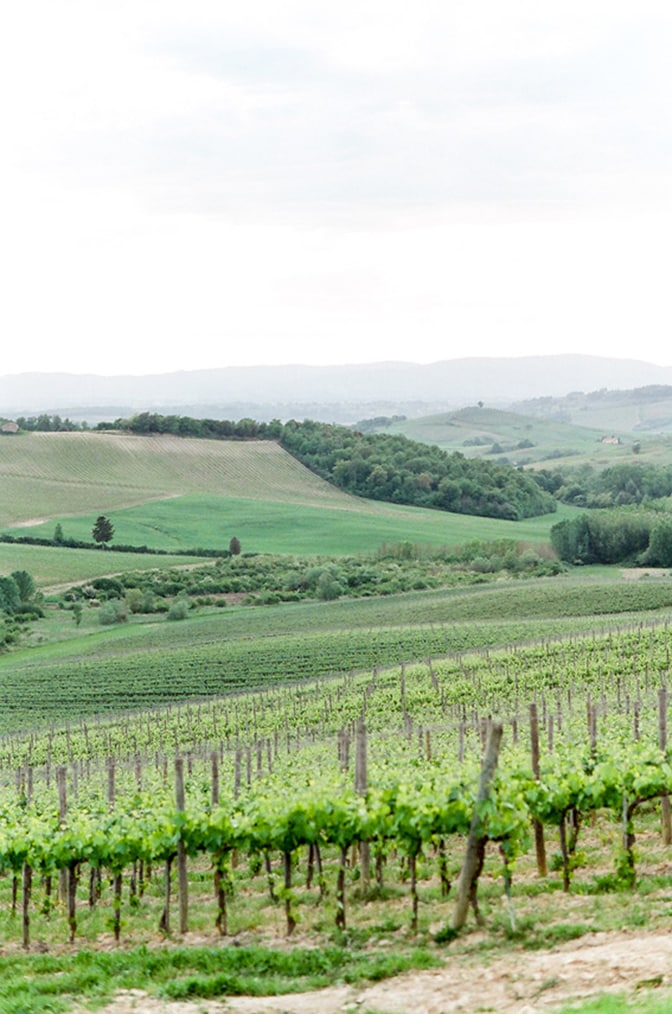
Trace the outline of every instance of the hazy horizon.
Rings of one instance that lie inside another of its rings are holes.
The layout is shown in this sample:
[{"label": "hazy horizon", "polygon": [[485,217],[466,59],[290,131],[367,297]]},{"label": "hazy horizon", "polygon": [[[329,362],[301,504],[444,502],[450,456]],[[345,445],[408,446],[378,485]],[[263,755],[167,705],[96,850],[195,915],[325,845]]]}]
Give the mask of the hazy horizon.
[{"label": "hazy horizon", "polygon": [[0,369],[4,376],[32,370],[134,375],[246,365],[361,363],[408,360],[430,363],[461,357],[573,352],[672,364],[667,240],[672,222],[672,128],[665,99],[672,89],[672,8],[660,0],[549,4],[520,0],[446,4],[437,0],[345,0],[329,8],[304,0],[250,0],[243,6],[207,0],[120,0],[112,5],[29,0],[8,9],[0,42],[2,161],[0,172],[2,299]]},{"label": "hazy horizon", "polygon": [[567,352],[553,352],[524,355],[477,355],[453,357],[427,361],[416,359],[395,360],[387,359],[353,362],[312,363],[308,362],[262,363],[245,363],[223,366],[189,367],[163,370],[159,369],[140,372],[119,368],[112,370],[88,371],[67,369],[53,370],[27,369],[5,373],[0,371],[0,379],[27,376],[99,377],[103,379],[130,377],[134,378],[171,376],[182,373],[205,373],[224,370],[311,370],[332,370],[373,367],[417,367],[422,368],[452,363],[523,360],[565,359],[570,358],[586,362],[629,363],[666,369],[667,364],[633,356],[600,356],[589,353]]}]

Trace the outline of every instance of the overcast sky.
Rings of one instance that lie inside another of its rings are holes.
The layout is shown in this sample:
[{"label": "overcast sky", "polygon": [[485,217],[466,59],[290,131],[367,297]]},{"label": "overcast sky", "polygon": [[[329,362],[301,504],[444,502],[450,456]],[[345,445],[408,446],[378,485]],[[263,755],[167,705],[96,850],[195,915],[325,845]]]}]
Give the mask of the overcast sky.
[{"label": "overcast sky", "polygon": [[672,166],[672,4],[664,0],[308,0],[23,0],[7,5],[0,21],[0,375],[30,370],[136,374],[236,365],[404,360],[424,363],[457,357],[578,352],[672,364],[671,322]]}]

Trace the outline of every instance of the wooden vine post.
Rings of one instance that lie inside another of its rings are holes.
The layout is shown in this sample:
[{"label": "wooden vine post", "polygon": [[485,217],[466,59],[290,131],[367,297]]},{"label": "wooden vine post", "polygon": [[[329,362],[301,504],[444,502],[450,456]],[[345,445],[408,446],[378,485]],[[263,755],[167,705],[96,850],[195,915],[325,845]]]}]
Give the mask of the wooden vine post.
[{"label": "wooden vine post", "polygon": [[[530,735],[532,768],[535,779],[540,781],[539,717],[536,703],[532,702],[529,707],[530,719]],[[543,824],[534,817],[532,821],[533,827],[538,875],[544,878],[547,874],[547,864],[544,833]]]},{"label": "wooden vine post", "polygon": [[465,924],[470,903],[479,917],[476,898],[478,880],[483,864],[487,837],[483,832],[481,808],[489,796],[498,761],[503,729],[501,722],[491,722],[489,729],[485,754],[481,772],[478,792],[470,829],[464,861],[458,883],[456,904],[452,919],[452,928],[454,932],[459,932]]},{"label": "wooden vine post", "polygon": [[[224,857],[221,852],[217,852],[214,857],[214,889],[217,906],[216,926],[220,935],[225,936],[228,930],[225,882],[222,873],[222,865],[224,861]],[[218,754],[215,749],[211,754],[211,797],[213,812],[219,806],[219,762]]]},{"label": "wooden vine post", "polygon": [[[662,687],[659,691],[658,700],[658,708],[659,748],[664,753],[667,748],[667,691],[666,687]],[[661,798],[662,840],[664,845],[668,845],[672,844],[672,816],[671,812],[670,799],[668,794],[664,794]]]},{"label": "wooden vine post", "polygon": [[[367,735],[364,723],[362,719],[357,722],[356,735],[355,774],[355,790],[358,795],[365,797],[368,787],[367,752]],[[370,887],[370,842],[362,841],[359,846],[360,856],[361,890],[364,895],[368,894]]]},{"label": "wooden vine post", "polygon": [[32,868],[28,863],[24,863],[22,871],[22,944],[25,951],[29,950],[30,944],[30,911],[29,907],[32,890]]},{"label": "wooden vine post", "polygon": [[[67,814],[66,767],[59,765],[56,770],[56,778],[58,793],[59,817],[59,828],[65,827]],[[68,898],[68,871],[66,867],[59,871],[58,886],[59,901],[63,904],[67,904]]]},{"label": "wooden vine post", "polygon": [[[181,835],[177,847],[178,883],[179,915],[179,930],[182,935],[188,931],[188,886],[186,853]],[[182,758],[175,758],[175,780],[176,808],[179,814],[183,814],[186,810],[184,780],[184,763]]]},{"label": "wooden vine post", "polygon": [[[22,870],[22,944],[25,951],[29,950],[30,944],[30,902],[32,890],[32,867],[25,861]],[[26,802],[30,803],[32,795],[32,768],[28,768],[28,783],[26,793]]]}]

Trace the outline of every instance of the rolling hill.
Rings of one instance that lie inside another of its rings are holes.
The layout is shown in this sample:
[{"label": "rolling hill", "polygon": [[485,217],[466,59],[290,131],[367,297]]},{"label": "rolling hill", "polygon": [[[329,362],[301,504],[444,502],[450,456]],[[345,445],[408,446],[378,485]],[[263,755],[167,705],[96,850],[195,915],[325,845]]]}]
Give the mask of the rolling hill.
[{"label": "rolling hill", "polygon": [[[514,465],[551,468],[574,467],[587,462],[598,470],[623,461],[633,461],[633,452],[654,463],[669,463],[672,453],[672,444],[666,436],[634,432],[629,426],[626,414],[602,412],[576,412],[574,421],[554,417],[553,413],[526,414],[516,411],[474,406],[448,413],[398,421],[377,429],[376,432],[400,433],[411,439],[430,444],[435,444],[450,452],[458,451],[468,457],[481,457],[494,462],[509,462]],[[621,422],[621,428],[612,424]],[[631,401],[629,411],[634,409]]]},{"label": "rolling hill", "polygon": [[[572,509],[520,522],[474,517],[370,501],[344,493],[319,478],[271,441],[221,441],[160,436],[81,432],[75,433],[31,433],[0,440],[0,532],[52,538],[56,521],[61,523],[66,537],[87,540],[97,513],[109,514],[115,526],[115,540],[122,545],[143,545],[169,552],[197,547],[225,548],[234,534],[241,540],[244,551],[343,555],[355,552],[373,552],[383,543],[411,542],[426,545],[456,544],[477,539],[509,538],[534,542],[546,542],[551,526]],[[148,557],[123,558],[112,549],[102,552],[0,544],[0,573],[25,568],[46,585],[142,566],[146,568],[170,561]]]},{"label": "rolling hill", "polygon": [[665,384],[652,384],[644,387],[610,390],[603,388],[586,393],[576,391],[561,397],[541,397],[529,399],[511,406],[512,410],[540,419],[629,433],[642,437],[653,434],[669,434],[672,430],[672,387]]},{"label": "rolling hill", "polygon": [[140,437],[126,434],[77,432],[73,433],[32,433],[0,439],[0,527],[89,513],[122,509],[168,497],[196,493],[262,499],[278,499],[291,503],[309,503],[346,507],[352,499],[315,476],[275,443],[268,441],[225,442],[163,436]]}]

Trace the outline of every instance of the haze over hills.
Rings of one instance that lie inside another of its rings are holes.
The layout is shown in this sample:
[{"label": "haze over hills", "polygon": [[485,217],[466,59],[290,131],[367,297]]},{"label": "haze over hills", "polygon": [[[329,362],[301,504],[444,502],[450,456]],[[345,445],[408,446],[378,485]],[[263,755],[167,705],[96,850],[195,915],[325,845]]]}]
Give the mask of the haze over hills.
[{"label": "haze over hills", "polygon": [[517,401],[546,397],[562,397],[571,392],[672,384],[672,369],[641,361],[574,355],[509,358],[461,358],[424,365],[407,362],[383,362],[358,365],[318,366],[299,365],[232,367],[141,376],[122,375],[110,376],[34,372],[0,376],[0,418],[48,412],[94,422],[147,410],[213,418],[313,418],[326,421],[353,422],[368,415],[401,413],[417,416],[483,402],[506,407]]}]

